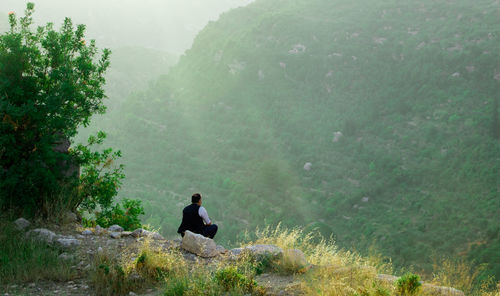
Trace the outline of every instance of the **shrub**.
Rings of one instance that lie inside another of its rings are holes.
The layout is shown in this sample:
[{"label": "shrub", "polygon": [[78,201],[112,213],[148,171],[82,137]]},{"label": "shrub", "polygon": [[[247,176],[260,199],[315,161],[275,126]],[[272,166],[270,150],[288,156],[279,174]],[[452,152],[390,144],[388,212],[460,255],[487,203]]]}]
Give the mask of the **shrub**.
[{"label": "shrub", "polygon": [[109,50],[104,49],[100,58],[96,56],[97,49],[94,41],[86,42],[84,38],[85,25],[78,25],[75,29],[70,18],[66,18],[60,30],[56,31],[50,23],[36,30],[32,30],[34,4],[28,2],[24,17],[18,19],[15,14],[9,14],[10,30],[0,37],[0,207],[14,209],[35,214],[41,212],[45,203],[53,203],[59,188],[71,178],[64,175],[64,170],[74,161],[69,154],[57,151],[56,145],[74,136],[79,125],[88,125],[91,114],[104,112],[105,108],[102,101],[105,97],[103,86],[105,82],[104,74],[109,64]]},{"label": "shrub", "polygon": [[396,284],[397,292],[401,295],[416,295],[420,290],[422,285],[420,281],[420,276],[415,274],[410,273],[406,273],[406,274],[397,279],[395,283]]},{"label": "shrub", "polygon": [[215,274],[215,279],[220,287],[221,286],[224,290],[228,291],[238,289],[245,291],[250,292],[258,285],[254,281],[250,279],[246,276],[239,272],[235,266],[228,266],[218,270]]}]

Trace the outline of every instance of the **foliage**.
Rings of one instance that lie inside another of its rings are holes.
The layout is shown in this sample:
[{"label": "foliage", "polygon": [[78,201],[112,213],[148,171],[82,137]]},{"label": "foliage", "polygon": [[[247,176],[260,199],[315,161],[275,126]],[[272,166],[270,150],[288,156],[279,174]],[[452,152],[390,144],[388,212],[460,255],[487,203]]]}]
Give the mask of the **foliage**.
[{"label": "foliage", "polygon": [[239,288],[245,292],[251,292],[257,285],[254,281],[249,279],[243,274],[239,272],[235,266],[227,266],[216,271],[215,275],[215,279],[217,282],[224,290],[229,291]]},{"label": "foliage", "polygon": [[48,245],[42,241],[26,239],[25,232],[19,231],[15,228],[13,223],[1,216],[0,223],[1,230],[0,235],[0,290],[8,291],[7,286],[1,287],[5,285],[10,285],[15,283],[30,282],[41,280],[70,280],[76,276],[75,271],[71,268],[72,262],[62,262],[58,257],[62,250]]},{"label": "foliage", "polygon": [[13,13],[9,14],[10,30],[0,37],[0,207],[22,209],[32,214],[40,212],[44,207],[44,203],[53,203],[57,190],[67,178],[63,175],[64,168],[75,161],[70,155],[57,151],[54,147],[59,143],[74,136],[79,126],[88,125],[91,114],[104,112],[105,108],[102,102],[105,97],[103,89],[104,81],[104,73],[109,65],[109,50],[104,50],[99,58],[94,40],[87,43],[84,38],[85,26],[80,24],[75,28],[71,20],[66,18],[60,30],[56,31],[51,23],[37,29],[32,30],[34,4],[28,2],[24,17],[19,18]]},{"label": "foliage", "polygon": [[397,279],[395,283],[397,291],[400,295],[416,295],[420,290],[422,285],[420,281],[420,276],[416,274],[408,273],[405,274]]}]

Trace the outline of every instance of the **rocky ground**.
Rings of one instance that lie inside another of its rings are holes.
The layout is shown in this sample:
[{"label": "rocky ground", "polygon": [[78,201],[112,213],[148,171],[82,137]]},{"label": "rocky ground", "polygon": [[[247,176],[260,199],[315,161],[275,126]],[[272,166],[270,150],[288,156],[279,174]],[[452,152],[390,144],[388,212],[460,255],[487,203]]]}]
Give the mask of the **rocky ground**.
[{"label": "rocky ground", "polygon": [[[243,249],[226,250],[224,247],[215,245],[214,241],[193,235],[187,236],[188,240],[167,240],[158,233],[140,229],[130,232],[124,231],[121,227],[114,225],[106,229],[100,227],[92,228],[83,228],[76,220],[76,216],[62,225],[52,224],[37,228],[31,225],[27,220],[19,219],[15,222],[18,228],[26,231],[26,237],[34,237],[60,247],[64,250],[58,258],[62,261],[71,262],[74,276],[70,281],[42,281],[20,284],[15,284],[4,287],[5,291],[1,291],[0,296],[19,295],[96,295],[89,280],[88,273],[92,266],[92,261],[95,255],[101,252],[106,252],[110,254],[121,254],[125,252],[136,252],[145,239],[149,239],[153,245],[166,249],[175,248],[180,250],[188,264],[203,263],[208,264],[232,256],[237,256]],[[262,274],[256,279],[259,284],[266,287],[269,295],[291,295],[289,287],[297,284],[292,276],[283,276],[272,274]],[[153,286],[140,291],[131,291],[129,295],[162,295],[162,288]],[[279,248],[275,249],[267,246],[258,246],[249,248],[255,253],[264,252],[280,252]],[[202,254],[197,249],[204,250]],[[187,252],[186,248],[192,250]]]},{"label": "rocky ground", "polygon": [[[60,247],[63,251],[59,256],[59,260],[70,263],[72,275],[69,281],[42,281],[20,284],[12,284],[2,288],[6,291],[0,291],[0,296],[19,295],[96,295],[95,291],[90,283],[89,276],[95,256],[100,253],[115,255],[128,254],[132,257],[136,256],[145,239],[156,248],[167,250],[173,248],[179,250],[188,264],[207,264],[216,263],[221,260],[231,260],[248,251],[255,256],[284,256],[300,269],[323,268],[322,266],[313,266],[308,263],[302,251],[297,249],[285,250],[273,245],[256,245],[228,250],[211,240],[200,235],[187,232],[183,239],[167,240],[158,233],[142,229],[137,229],[133,232],[125,231],[119,225],[113,225],[106,229],[100,227],[92,228],[84,228],[78,223],[76,215],[69,213],[62,225],[55,224],[34,226],[28,221],[21,218],[15,221],[16,227],[26,232],[26,237],[32,237]],[[256,277],[257,283],[266,289],[266,295],[299,295],[300,277],[292,275],[283,275],[272,273],[264,273]],[[462,292],[452,288],[436,286],[424,283],[423,287],[428,295],[447,295],[464,296]],[[151,286],[139,291],[130,292],[130,295],[162,295],[162,287]],[[391,275],[378,274],[377,279],[384,282],[393,283],[398,278]]]}]

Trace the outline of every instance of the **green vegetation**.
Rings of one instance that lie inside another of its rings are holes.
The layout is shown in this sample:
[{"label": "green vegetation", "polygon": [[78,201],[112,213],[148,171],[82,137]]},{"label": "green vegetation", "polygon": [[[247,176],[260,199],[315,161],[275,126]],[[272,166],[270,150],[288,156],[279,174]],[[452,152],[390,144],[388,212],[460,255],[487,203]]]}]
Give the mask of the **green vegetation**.
[{"label": "green vegetation", "polygon": [[[262,0],[223,15],[217,22],[211,23],[198,35],[192,47],[167,74],[146,90],[129,96],[113,117],[99,128],[121,127],[110,132],[111,144],[122,147],[128,177],[121,192],[141,198],[147,215],[143,221],[160,227],[165,235],[174,235],[182,211],[193,191],[205,192],[205,206],[220,228],[217,241],[237,241],[243,229],[270,224],[306,225],[308,229],[318,228],[326,237],[333,235],[340,246],[364,251],[373,246],[392,259],[396,267],[414,265],[420,274],[430,274],[433,255],[461,256],[489,265],[485,275],[498,274],[498,233],[500,200],[498,191],[500,146],[496,136],[499,128],[496,109],[498,92],[499,30],[497,23],[498,3],[492,0],[443,2],[431,0],[415,1],[266,1]],[[334,142],[334,132],[340,132],[344,135]],[[306,162],[313,163],[310,170],[303,169]]]},{"label": "green vegetation", "polygon": [[44,242],[34,240],[26,239],[25,233],[15,229],[12,223],[6,223],[4,217],[0,221],[0,227],[2,230],[0,233],[0,290],[5,285],[10,285],[15,283],[30,282],[41,280],[56,280],[61,281],[73,279],[76,274],[71,268],[72,262],[66,261],[61,261],[58,257],[62,250],[49,246]]},{"label": "green vegetation", "polygon": [[395,283],[397,291],[398,294],[403,296],[407,295],[411,296],[412,295],[417,295],[420,290],[422,285],[420,281],[420,276],[415,274],[410,273],[406,273],[398,279]]}]

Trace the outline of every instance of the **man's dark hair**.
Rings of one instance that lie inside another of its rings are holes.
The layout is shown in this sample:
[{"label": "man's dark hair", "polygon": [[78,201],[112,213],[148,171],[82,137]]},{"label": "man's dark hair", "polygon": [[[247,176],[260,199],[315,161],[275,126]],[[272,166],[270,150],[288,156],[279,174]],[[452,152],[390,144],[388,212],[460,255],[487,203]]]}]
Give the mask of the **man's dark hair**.
[{"label": "man's dark hair", "polygon": [[201,194],[199,193],[194,193],[192,196],[192,203],[197,203],[199,202],[201,198]]}]

